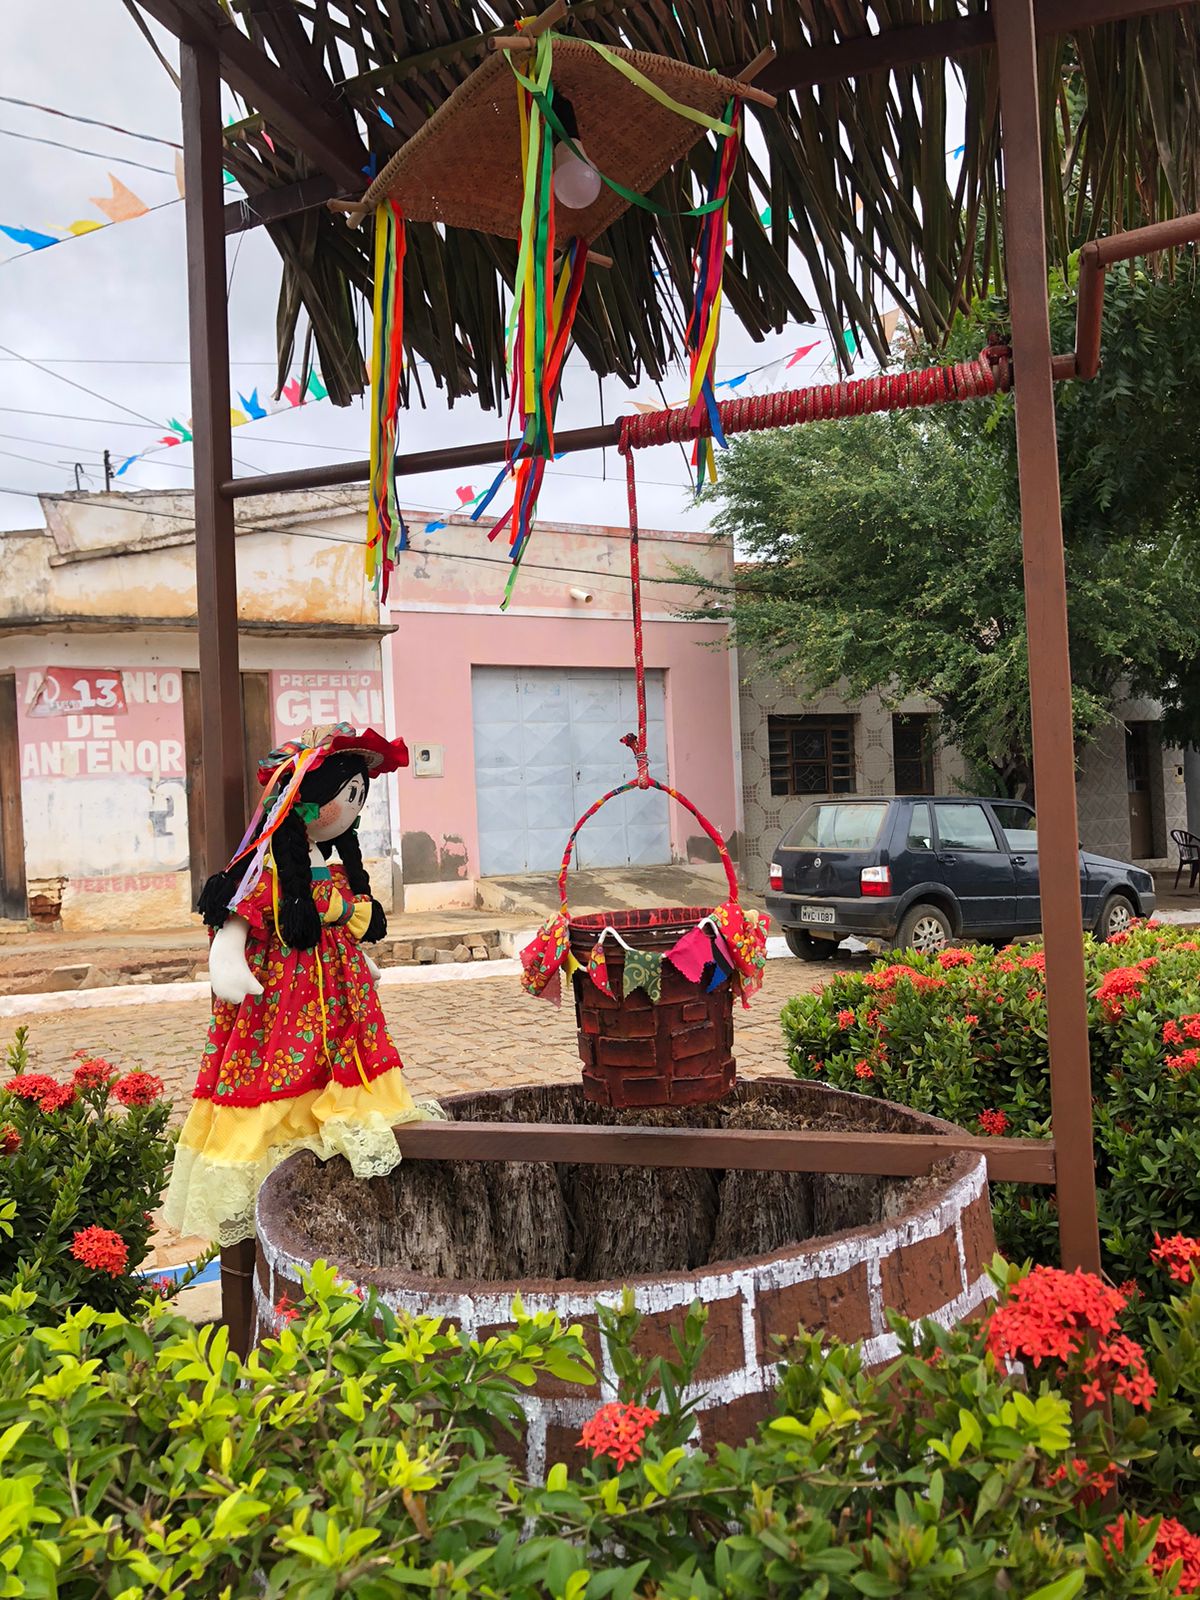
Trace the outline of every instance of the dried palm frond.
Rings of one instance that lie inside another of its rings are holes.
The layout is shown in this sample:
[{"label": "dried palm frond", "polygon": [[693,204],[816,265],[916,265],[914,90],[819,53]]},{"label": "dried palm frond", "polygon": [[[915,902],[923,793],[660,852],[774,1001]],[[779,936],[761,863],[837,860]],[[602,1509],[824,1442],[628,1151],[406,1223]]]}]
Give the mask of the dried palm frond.
[{"label": "dried palm frond", "polygon": [[[931,340],[940,340],[959,306],[1003,282],[998,108],[993,51],[980,47],[961,57],[793,87],[772,111],[752,107],[746,155],[730,200],[731,254],[725,277],[727,302],[753,336],[819,319],[885,356],[881,309],[895,305]],[[1060,265],[1088,235],[1197,209],[1200,186],[1200,32],[1194,5],[1042,42],[1042,96],[1051,250]],[[520,12],[516,0],[232,0],[253,39],[369,149],[377,171],[483,59],[488,36],[511,30]],[[768,43],[803,74],[805,53],[882,32],[948,22],[968,27],[984,11],[982,0],[575,0],[563,30],[735,74]],[[511,241],[414,222],[408,236],[405,338],[452,400],[470,394],[494,408],[504,396],[503,330],[516,258]],[[608,228],[597,245],[616,262],[613,271],[590,273],[576,324],[576,344],[597,374],[658,381],[681,352],[680,307],[688,298],[694,223],[630,209]],[[304,312],[330,397],[345,405],[365,384],[357,328],[370,278],[369,235],[323,209],[269,227],[284,263],[278,322],[280,373],[287,371]],[[252,195],[294,182],[312,167],[273,132],[269,146],[250,120],[227,145],[227,164]],[[701,142],[651,197],[676,208],[695,200],[710,156]],[[948,159],[957,104],[966,101],[962,160]]]}]

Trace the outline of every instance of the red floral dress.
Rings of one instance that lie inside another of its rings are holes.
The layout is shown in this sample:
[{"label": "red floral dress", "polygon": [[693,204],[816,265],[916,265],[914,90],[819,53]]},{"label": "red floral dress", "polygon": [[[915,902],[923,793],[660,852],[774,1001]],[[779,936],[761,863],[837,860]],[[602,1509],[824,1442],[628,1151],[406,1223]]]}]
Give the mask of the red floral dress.
[{"label": "red floral dress", "polygon": [[216,1000],[195,1094],[232,1106],[256,1106],[273,1097],[302,1095],[334,1081],[354,1089],[390,1070],[403,1068],[401,1059],[390,1038],[364,953],[347,926],[357,904],[369,910],[369,897],[354,898],[342,868],[335,866],[330,876],[312,884],[315,907],[326,918],[335,889],[344,906],[342,921],[324,926],[319,944],[314,950],[285,949],[274,928],[272,875],[268,870],[250,895],[234,909],[250,926],[246,952],[249,967],[265,990],[261,998],[248,997],[238,1005]]},{"label": "red floral dress", "polygon": [[260,1184],[274,1166],[297,1149],[310,1149],[323,1159],[343,1154],[358,1177],[382,1177],[400,1161],[395,1125],[438,1113],[436,1105],[416,1107],[404,1082],[401,1059],[391,1039],[359,939],[371,918],[370,896],[355,897],[340,865],[329,871],[314,870],[313,898],[324,925],[318,945],[309,951],[285,948],[275,928],[273,874],[268,869],[254,890],[233,909],[249,926],[245,958],[264,992],[235,1004],[216,999],[192,1106],[180,1136],[164,1208],[165,1221],[182,1232],[231,1244],[254,1235],[254,1204]]}]

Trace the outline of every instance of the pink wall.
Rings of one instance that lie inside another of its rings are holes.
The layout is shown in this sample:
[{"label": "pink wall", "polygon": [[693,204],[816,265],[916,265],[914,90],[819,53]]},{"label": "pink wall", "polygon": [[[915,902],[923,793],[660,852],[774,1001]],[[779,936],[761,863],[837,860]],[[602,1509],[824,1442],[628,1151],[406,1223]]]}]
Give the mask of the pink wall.
[{"label": "pink wall", "polygon": [[[444,778],[415,778],[410,770],[398,774],[401,833],[431,838],[443,864],[438,877],[476,877],[478,869],[478,841],[472,724],[471,673],[473,666],[632,668],[630,621],[616,618],[470,614],[398,610],[392,614],[399,630],[389,642],[395,674],[395,723],[411,747],[427,742],[444,746]],[[722,624],[648,622],[645,627],[646,668],[665,670],[669,778],[728,838],[735,831],[737,815],[732,707],[733,677],[729,652],[719,646],[727,631]],[[680,807],[671,805],[672,850],[678,857],[699,829]],[[407,851],[401,866],[409,882]]]}]

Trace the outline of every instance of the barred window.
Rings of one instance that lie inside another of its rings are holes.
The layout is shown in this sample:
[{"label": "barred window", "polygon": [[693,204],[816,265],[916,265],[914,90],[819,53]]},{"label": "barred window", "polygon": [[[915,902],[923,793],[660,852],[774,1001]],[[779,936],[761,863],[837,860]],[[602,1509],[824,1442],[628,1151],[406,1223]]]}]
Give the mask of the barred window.
[{"label": "barred window", "polygon": [[773,795],[846,794],[855,792],[854,718],[844,717],[797,716],[769,716],[768,721],[771,791]]},{"label": "barred window", "polygon": [[897,714],[892,717],[892,732],[895,792],[900,795],[933,794],[935,786],[934,778],[935,718],[929,714]]}]

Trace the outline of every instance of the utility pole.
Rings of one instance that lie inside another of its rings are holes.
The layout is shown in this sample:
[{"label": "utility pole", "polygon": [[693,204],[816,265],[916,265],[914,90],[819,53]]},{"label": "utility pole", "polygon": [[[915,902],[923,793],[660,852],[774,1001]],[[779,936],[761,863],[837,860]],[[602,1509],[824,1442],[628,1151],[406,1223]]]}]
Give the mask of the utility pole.
[{"label": "utility pole", "polygon": [[110,451],[106,448],[103,453],[104,486],[106,494],[111,490],[112,472]]}]

